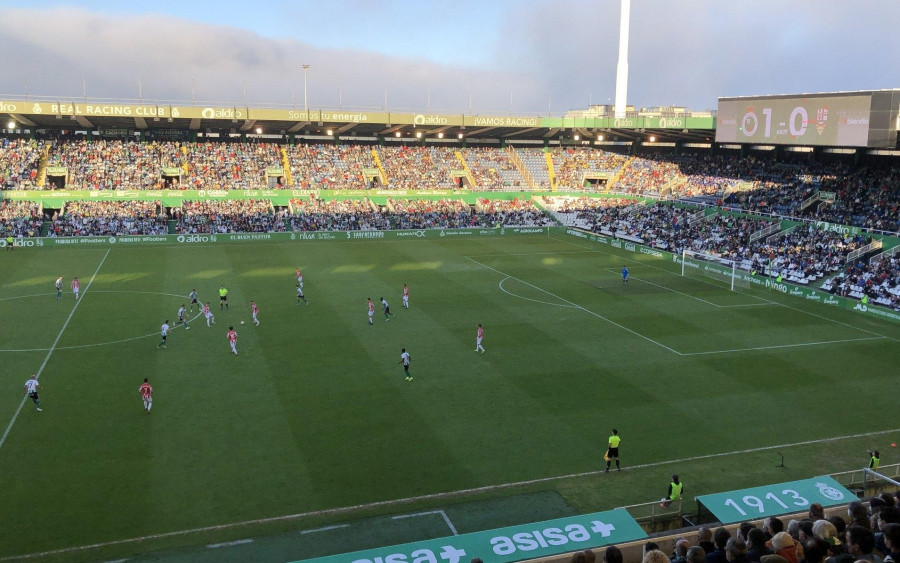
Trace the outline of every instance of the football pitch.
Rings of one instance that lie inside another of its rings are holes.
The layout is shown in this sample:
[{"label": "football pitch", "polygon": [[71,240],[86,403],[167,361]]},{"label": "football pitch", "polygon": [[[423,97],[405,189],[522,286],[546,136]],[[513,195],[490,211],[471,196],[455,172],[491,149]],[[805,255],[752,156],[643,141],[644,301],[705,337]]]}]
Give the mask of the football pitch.
[{"label": "football pitch", "polygon": [[[455,239],[380,240],[19,250],[0,253],[0,560],[24,556],[61,561],[101,560],[135,556],[191,560],[291,560],[636,504],[660,498],[673,472],[682,475],[686,497],[858,468],[867,461],[866,448],[881,450],[883,465],[900,461],[888,444],[897,438],[895,383],[900,354],[900,326],[764,290],[731,291],[715,280],[683,278],[675,263],[558,234]],[[216,324],[208,328],[195,308],[159,350],[159,327],[167,318],[174,327],[178,309],[193,288],[212,306]],[[614,426],[621,436],[622,472],[603,473],[606,439]],[[380,521],[424,511],[445,511],[430,525],[407,523],[402,530]],[[40,375],[42,413],[23,397],[22,384],[34,372]],[[145,414],[138,389],[145,376],[154,387],[152,414]],[[306,304],[296,300],[295,268],[303,270]],[[232,543],[237,550],[269,545],[270,551],[214,551],[205,547]],[[230,325],[238,331],[237,356],[232,355],[225,335]],[[399,353],[410,352],[412,381],[405,380]],[[477,324],[485,327],[484,354],[474,351]],[[75,275],[81,280],[81,300],[75,301],[68,284]],[[220,310],[217,289],[227,287],[229,310]],[[251,322],[249,300],[259,304],[259,327]],[[374,325],[368,322],[366,297],[376,302]],[[403,283],[410,289],[410,309],[400,306]],[[378,300],[387,299],[394,317],[387,322]],[[52,289],[57,276],[64,276],[63,300]],[[627,264],[631,281],[623,286],[620,271]]]}]

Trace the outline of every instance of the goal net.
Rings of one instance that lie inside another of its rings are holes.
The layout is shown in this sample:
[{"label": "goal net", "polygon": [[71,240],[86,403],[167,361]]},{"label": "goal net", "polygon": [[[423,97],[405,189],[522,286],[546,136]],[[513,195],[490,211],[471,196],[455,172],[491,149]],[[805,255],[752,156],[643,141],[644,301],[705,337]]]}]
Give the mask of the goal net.
[{"label": "goal net", "polygon": [[696,278],[710,278],[726,284],[733,291],[738,287],[749,287],[749,283],[742,274],[743,272],[735,261],[711,254],[685,249],[682,253],[682,276]]}]

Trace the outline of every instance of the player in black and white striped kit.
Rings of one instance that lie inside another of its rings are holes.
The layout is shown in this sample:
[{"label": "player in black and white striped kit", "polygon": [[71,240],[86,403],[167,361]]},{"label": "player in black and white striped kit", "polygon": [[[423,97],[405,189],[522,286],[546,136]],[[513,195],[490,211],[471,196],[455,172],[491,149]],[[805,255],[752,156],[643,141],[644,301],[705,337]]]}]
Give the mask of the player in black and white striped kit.
[{"label": "player in black and white striped kit", "polygon": [[24,386],[25,393],[34,403],[38,412],[42,411],[41,403],[39,397],[40,384],[37,379],[37,376],[33,374],[26,382]]}]

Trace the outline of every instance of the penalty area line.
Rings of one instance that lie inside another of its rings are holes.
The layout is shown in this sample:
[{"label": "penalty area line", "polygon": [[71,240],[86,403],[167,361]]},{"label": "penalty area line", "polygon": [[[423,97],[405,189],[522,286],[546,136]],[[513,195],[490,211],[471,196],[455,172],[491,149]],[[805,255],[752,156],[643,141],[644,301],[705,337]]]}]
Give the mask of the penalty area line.
[{"label": "penalty area line", "polygon": [[[257,524],[264,524],[305,518],[339,514],[409,504],[424,501],[452,498],[550,482],[605,475],[605,468],[596,470],[559,476],[554,476],[479,487],[362,504],[273,517],[264,518],[178,531],[160,533],[75,547],[64,548],[37,553],[2,557],[0,561],[6,561],[31,559],[131,543],[137,543],[155,539],[183,536],[198,533],[229,529]],[[847,440],[900,432],[900,428],[890,429],[856,434],[817,439],[717,453],[707,454],[635,465],[623,468],[624,472],[676,464],[767,451]]]},{"label": "penalty area line", "polygon": [[466,259],[496,273],[517,281],[544,293],[572,307],[583,311],[625,331],[677,355],[681,356],[682,354],[676,350],[646,336],[582,306],[572,302],[553,293],[544,289],[494,268],[476,260],[466,255]]},{"label": "penalty area line", "polygon": [[[41,375],[63,334],[77,309],[87,293],[109,254],[112,249],[108,249],[93,274],[80,298],[76,302],[51,346],[46,356],[35,374],[37,380],[39,380]],[[12,418],[6,428],[0,439],[0,449],[3,446],[12,428],[23,408],[27,400],[27,394],[22,399]]]}]

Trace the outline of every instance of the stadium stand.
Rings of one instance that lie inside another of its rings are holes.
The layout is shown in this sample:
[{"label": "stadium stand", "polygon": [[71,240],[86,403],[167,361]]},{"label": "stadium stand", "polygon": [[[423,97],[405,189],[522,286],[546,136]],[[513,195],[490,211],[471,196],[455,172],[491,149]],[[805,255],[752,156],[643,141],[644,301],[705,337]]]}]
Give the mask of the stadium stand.
[{"label": "stadium stand", "polygon": [[363,170],[376,168],[371,147],[360,145],[296,145],[290,148],[288,155],[295,186],[301,189],[332,189],[336,190],[353,189],[363,189],[367,187]]},{"label": "stadium stand", "polygon": [[282,159],[279,145],[268,143],[205,143],[188,143],[185,148],[187,156],[188,180],[191,189],[259,189],[267,187],[265,172],[267,167],[281,165]]},{"label": "stadium stand", "polygon": [[290,201],[291,211],[288,217],[292,230],[297,231],[338,231],[361,230],[383,230],[391,228],[387,218],[368,199],[360,200],[352,200],[348,199],[327,201],[311,197],[307,199],[294,199]]},{"label": "stadium stand", "polygon": [[866,301],[874,303],[900,311],[900,259],[895,255],[885,256],[870,263],[861,261],[848,265],[845,271],[831,279],[822,285],[822,289],[842,296],[861,300],[865,297]]},{"label": "stadium stand", "polygon": [[40,236],[42,224],[42,206],[38,203],[23,201],[0,200],[0,237],[4,238],[11,236],[18,238]]},{"label": "stadium stand", "polygon": [[525,149],[519,148],[517,152],[523,163],[531,175],[539,189],[546,190],[550,188],[550,180],[544,152],[542,149]]},{"label": "stadium stand", "polygon": [[135,141],[109,140],[71,140],[52,144],[48,158],[48,165],[67,167],[69,176],[65,187],[69,189],[96,190],[113,189],[159,189],[163,187],[162,167],[180,167],[183,159],[179,144],[169,142],[155,143],[143,143]]},{"label": "stadium stand", "polygon": [[43,142],[20,139],[0,139],[0,188],[5,189],[35,189],[38,178],[38,170],[42,154]]},{"label": "stadium stand", "polygon": [[452,189],[457,186],[450,172],[461,167],[453,149],[442,147],[381,147],[377,149],[387,175],[389,189],[405,190],[428,189]]},{"label": "stadium stand", "polygon": [[70,236],[156,235],[169,233],[164,209],[159,201],[69,201],[54,219],[50,225],[48,236],[55,237]]},{"label": "stadium stand", "polygon": [[627,160],[625,156],[596,149],[574,148],[558,148],[550,152],[557,178],[557,185],[559,190],[580,190],[584,188],[586,174],[603,175],[609,177],[621,170]]},{"label": "stadium stand", "polygon": [[201,233],[281,232],[286,230],[284,220],[286,213],[282,211],[275,211],[269,200],[249,200],[201,201],[184,201],[182,207],[171,208],[172,216],[176,223],[176,234]]},{"label": "stadium stand", "polygon": [[505,150],[489,148],[468,148],[460,151],[467,163],[475,181],[475,186],[481,190],[523,190],[527,188],[524,180]]}]

